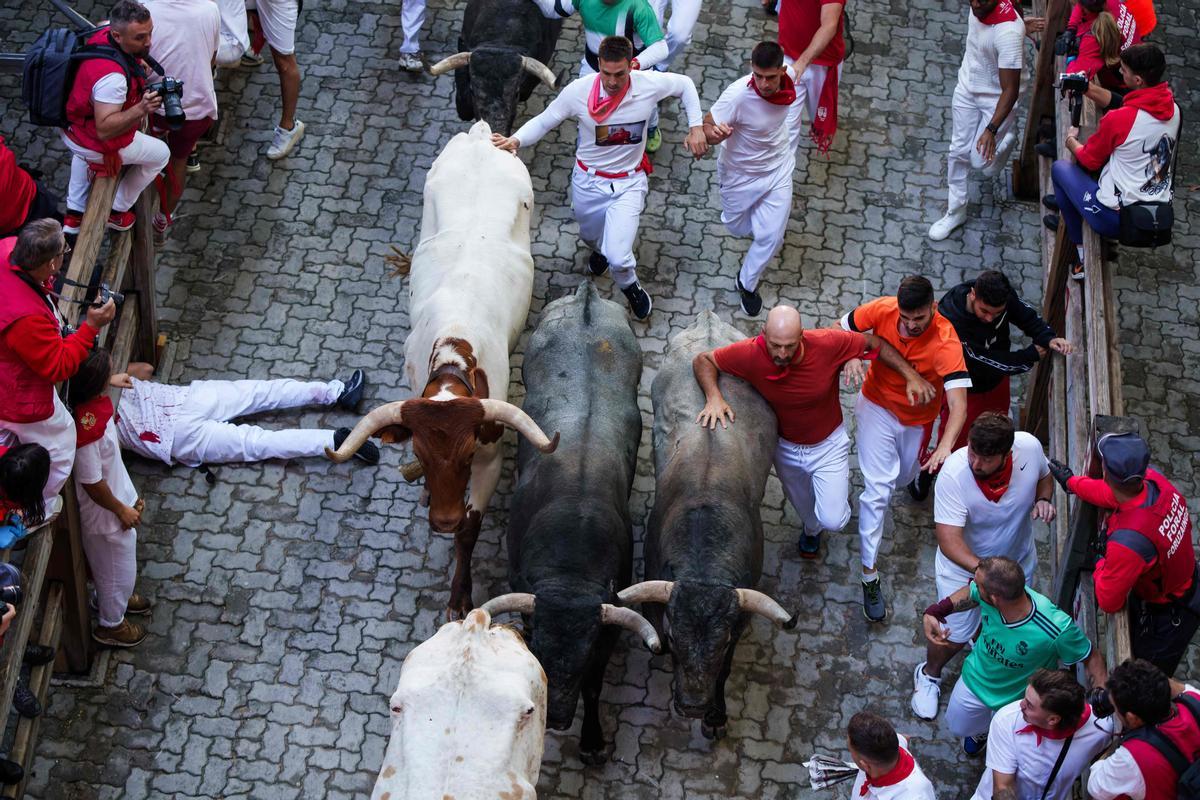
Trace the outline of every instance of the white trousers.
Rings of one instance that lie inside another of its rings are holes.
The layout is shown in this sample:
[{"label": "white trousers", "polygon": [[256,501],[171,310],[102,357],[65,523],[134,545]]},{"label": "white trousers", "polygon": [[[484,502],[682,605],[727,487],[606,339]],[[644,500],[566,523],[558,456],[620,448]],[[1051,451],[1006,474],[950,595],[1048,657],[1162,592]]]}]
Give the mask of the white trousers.
[{"label": "white trousers", "polygon": [[[137,131],[131,143],[118,152],[126,168],[118,184],[111,211],[124,212],[129,210],[143,191],[166,166],[170,155],[166,142]],[[73,154],[67,201],[68,209],[83,212],[91,189],[89,177],[88,162],[97,163],[103,160],[102,154],[78,145],[63,132],[61,136],[64,143]]]},{"label": "white trousers", "polygon": [[622,290],[637,282],[636,259],[633,250],[648,188],[646,173],[640,171],[622,179],[606,179],[587,173],[576,165],[572,177],[572,208],[580,229],[580,236],[586,244],[606,257],[614,281]]},{"label": "white trousers", "polygon": [[945,711],[945,725],[955,737],[979,736],[988,733],[991,720],[995,712],[981,701],[967,686],[965,681],[960,677],[952,692]]},{"label": "white trousers", "polygon": [[104,533],[85,530],[81,538],[86,557],[92,573],[92,580],[96,591],[99,625],[106,627],[116,627],[123,621],[129,599],[133,592],[137,574],[136,551],[137,534],[135,529]]},{"label": "white trousers", "polygon": [[911,482],[920,470],[919,453],[924,427],[903,425],[894,415],[866,398],[860,392],[855,406],[857,450],[864,486],[859,503],[859,526],[861,557],[864,568],[874,568],[884,529],[886,517],[892,491]]},{"label": "white trousers", "polygon": [[800,445],[780,437],[774,456],[774,466],[789,501],[802,520],[806,534],[816,534],[823,530],[835,532],[844,528],[851,516],[849,501],[849,463],[850,439],[843,424],[822,441],[812,445]]},{"label": "white trousers", "polygon": [[226,67],[236,66],[242,56],[250,49],[250,43],[245,0],[216,0],[221,14],[220,36],[217,57],[217,66]]},{"label": "white trousers", "polygon": [[401,23],[403,34],[403,39],[400,49],[400,53],[416,53],[420,51],[419,37],[426,15],[426,0],[402,0]]},{"label": "white trousers", "polygon": [[[810,64],[795,82],[796,99],[789,108],[787,123],[790,133],[790,145],[794,151],[798,145],[805,117],[810,125],[815,118],[824,82],[830,67],[822,65]],[[842,67],[840,63],[838,69],[840,78]]]},{"label": "white trousers", "polygon": [[172,459],[188,466],[318,456],[323,455],[325,448],[333,446],[334,431],[320,429],[268,430],[252,424],[233,424],[229,420],[242,416],[278,409],[312,405],[332,405],[345,387],[341,381],[303,382],[290,379],[279,380],[197,381],[190,384],[190,392],[176,419]]},{"label": "white trousers", "polygon": [[257,10],[263,36],[273,51],[281,55],[292,55],[295,51],[295,32],[298,20],[299,6],[298,0],[247,0],[246,7]]},{"label": "white trousers", "polygon": [[718,172],[722,210],[722,221],[734,236],[753,236],[753,241],[743,260],[739,278],[744,288],[754,291],[769,261],[777,254],[783,243],[792,206],[793,188],[794,158],[790,158],[773,173],[745,175],[718,164]]},{"label": "white trousers", "polygon": [[[948,208],[952,213],[966,206],[968,199],[968,177],[971,169],[980,170],[990,165],[975,149],[976,143],[992,119],[999,97],[998,95],[982,95],[969,92],[956,85],[952,100],[952,127],[947,166],[948,194]],[[1010,113],[1001,125],[996,138],[997,145],[1012,128],[1016,121],[1017,113]]]},{"label": "white trousers", "polygon": [[[665,30],[668,47],[668,56],[663,65],[668,70],[674,63],[676,58],[691,42],[693,30],[701,9],[701,0],[656,0],[652,4],[661,25],[665,25]],[[669,4],[670,14],[664,22],[664,17]]]},{"label": "white trousers", "polygon": [[50,459],[49,476],[43,493],[47,515],[59,507],[58,495],[72,471],[76,450],[76,431],[73,417],[55,392],[53,398],[53,412],[47,419],[36,422],[23,423],[0,420],[0,444],[12,446],[18,443],[27,444],[33,443],[41,445],[48,451]]}]

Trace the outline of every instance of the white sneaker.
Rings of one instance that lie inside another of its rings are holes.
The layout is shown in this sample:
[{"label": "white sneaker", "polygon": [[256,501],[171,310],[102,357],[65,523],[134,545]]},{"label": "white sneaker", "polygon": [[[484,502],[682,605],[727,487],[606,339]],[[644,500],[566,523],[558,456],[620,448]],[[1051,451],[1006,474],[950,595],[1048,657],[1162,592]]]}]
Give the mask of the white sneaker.
[{"label": "white sneaker", "polygon": [[931,721],[937,717],[941,691],[939,678],[932,678],[924,673],[925,661],[915,667],[913,678],[914,682],[914,690],[911,701],[912,710],[917,717]]},{"label": "white sneaker", "polygon": [[285,157],[299,142],[305,133],[305,124],[295,119],[293,127],[290,131],[280,127],[275,128],[272,142],[267,151],[268,159],[275,160]]},{"label": "white sneaker", "polygon": [[421,58],[421,53],[401,53],[399,59],[398,64],[400,69],[405,71],[417,73],[424,71],[424,64]]},{"label": "white sneaker", "polygon": [[994,177],[1000,174],[1005,166],[1009,161],[1017,139],[1016,133],[1010,130],[1002,140],[997,144],[992,161],[982,170],[982,174],[987,177]]},{"label": "white sneaker", "polygon": [[957,210],[949,212],[930,227],[929,232],[929,238],[934,241],[940,241],[946,239],[953,230],[965,223],[967,216],[965,207]]}]

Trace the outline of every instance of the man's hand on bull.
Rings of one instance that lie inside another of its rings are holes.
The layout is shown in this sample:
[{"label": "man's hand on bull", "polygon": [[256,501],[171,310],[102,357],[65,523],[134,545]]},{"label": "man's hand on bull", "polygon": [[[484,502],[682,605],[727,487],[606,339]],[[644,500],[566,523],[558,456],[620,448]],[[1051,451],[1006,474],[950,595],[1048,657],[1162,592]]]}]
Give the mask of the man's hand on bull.
[{"label": "man's hand on bull", "polygon": [[507,151],[515,154],[520,146],[520,141],[514,136],[506,137],[501,134],[493,133],[491,137],[492,144],[499,149]]},{"label": "man's hand on bull", "polygon": [[685,141],[685,145],[689,152],[697,159],[703,157],[707,152],[710,147],[705,135],[703,125],[691,127]]},{"label": "man's hand on bull", "polygon": [[719,421],[723,429],[727,429],[729,424],[735,420],[736,414],[722,396],[708,401],[697,417],[697,423],[714,431]]}]

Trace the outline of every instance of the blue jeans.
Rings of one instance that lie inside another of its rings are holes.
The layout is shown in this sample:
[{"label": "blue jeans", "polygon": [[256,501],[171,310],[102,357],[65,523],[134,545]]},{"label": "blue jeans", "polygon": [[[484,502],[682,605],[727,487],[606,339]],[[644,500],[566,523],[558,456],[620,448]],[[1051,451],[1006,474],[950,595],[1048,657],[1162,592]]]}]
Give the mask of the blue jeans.
[{"label": "blue jeans", "polygon": [[1104,205],[1097,199],[1098,183],[1076,164],[1063,160],[1057,160],[1052,166],[1052,181],[1061,216],[1071,240],[1075,245],[1081,245],[1083,240],[1082,224],[1085,220],[1091,228],[1103,238],[1117,238],[1119,234],[1119,212]]}]

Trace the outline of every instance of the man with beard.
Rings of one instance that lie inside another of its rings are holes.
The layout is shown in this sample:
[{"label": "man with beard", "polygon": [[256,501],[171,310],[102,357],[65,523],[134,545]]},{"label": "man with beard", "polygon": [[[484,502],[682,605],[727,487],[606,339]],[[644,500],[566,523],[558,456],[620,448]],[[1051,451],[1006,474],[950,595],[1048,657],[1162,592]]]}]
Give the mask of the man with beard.
[{"label": "man with beard", "polygon": [[848,501],[850,440],[843,423],[837,376],[846,362],[865,357],[878,359],[901,376],[910,402],[926,402],[935,396],[934,388],[881,336],[833,329],[804,330],[798,310],[782,304],[769,312],[761,335],[697,355],[692,363],[697,382],[705,393],[706,404],[696,421],[711,429],[732,423],[736,417],[717,386],[720,371],[746,380],[766,399],[777,416],[779,438],[773,463],[786,495],[805,525],[799,542],[802,557],[817,558],[822,530],[840,531],[852,515]]},{"label": "man with beard", "polygon": [[[991,411],[981,414],[970,428],[967,447],[956,450],[945,462],[935,487],[935,521],[938,546],[935,558],[935,575],[938,597],[947,597],[971,581],[981,557],[1004,556],[1017,562],[1032,581],[1037,562],[1032,520],[1052,521],[1056,515],[1052,500],[1054,480],[1039,440],[1027,432],[1015,432],[1012,420],[1006,415]],[[946,616],[947,644],[927,643],[927,660],[915,668],[912,711],[919,717],[930,720],[937,717],[942,669],[975,634],[981,621],[978,607]]]}]

